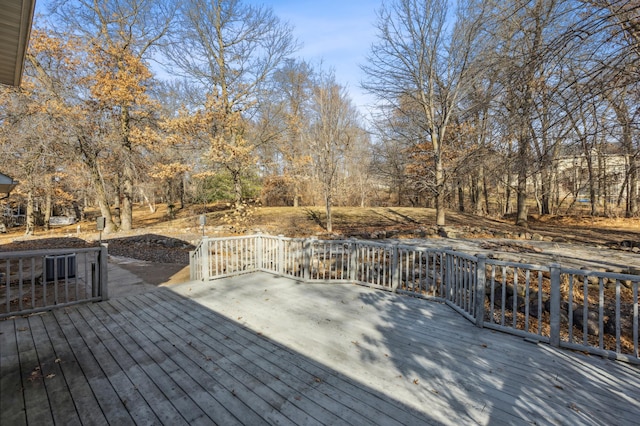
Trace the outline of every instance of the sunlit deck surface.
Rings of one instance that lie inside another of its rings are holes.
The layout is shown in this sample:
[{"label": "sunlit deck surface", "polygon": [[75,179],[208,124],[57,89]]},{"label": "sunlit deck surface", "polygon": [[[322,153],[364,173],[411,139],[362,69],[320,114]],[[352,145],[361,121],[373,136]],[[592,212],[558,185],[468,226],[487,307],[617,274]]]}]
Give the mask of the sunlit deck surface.
[{"label": "sunlit deck surface", "polygon": [[261,273],[207,282],[193,282],[140,294],[24,318],[0,321],[1,425],[88,424],[222,424],[387,424],[638,424],[640,417],[640,369],[631,365],[529,343],[520,338],[477,328],[445,305],[351,285],[303,284]]}]

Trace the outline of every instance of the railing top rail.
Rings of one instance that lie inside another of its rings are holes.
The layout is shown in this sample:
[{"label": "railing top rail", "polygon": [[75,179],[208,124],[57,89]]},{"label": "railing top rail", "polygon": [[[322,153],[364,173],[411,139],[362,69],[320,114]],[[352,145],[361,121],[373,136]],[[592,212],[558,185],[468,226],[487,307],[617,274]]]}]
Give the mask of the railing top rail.
[{"label": "railing top rail", "polygon": [[27,257],[33,257],[53,255],[60,255],[84,253],[95,252],[99,252],[102,247],[89,247],[87,248],[70,248],[48,249],[43,249],[19,251],[12,251],[0,252],[0,259],[22,258]]},{"label": "railing top rail", "polygon": [[535,264],[531,264],[519,262],[515,262],[499,260],[490,258],[486,258],[486,265],[504,266],[525,269],[539,271],[543,272],[547,272],[551,271],[549,266]]},{"label": "railing top rail", "polygon": [[390,248],[394,246],[393,243],[389,243],[389,242],[385,243],[383,242],[371,241],[355,239],[350,239],[352,240],[345,240],[348,242],[354,242],[359,245],[364,246],[370,246],[386,248]]},{"label": "railing top rail", "polygon": [[477,261],[477,257],[473,255],[468,254],[450,249],[440,249],[442,250],[437,250],[446,254],[467,260],[473,261]]},{"label": "railing top rail", "polygon": [[423,246],[424,245],[402,244],[397,244],[397,248],[401,250],[415,251],[426,252],[442,252],[443,250],[442,248]]},{"label": "railing top rail", "polygon": [[346,239],[336,240],[324,240],[314,239],[313,238],[312,243],[322,244],[343,245],[351,244],[357,241],[358,240],[350,240]]},{"label": "railing top rail", "polygon": [[203,237],[202,242],[206,240],[211,242],[216,241],[236,240],[249,239],[253,239],[259,236],[265,237],[262,235],[255,234],[253,235],[234,236],[224,237]]},{"label": "railing top rail", "polygon": [[625,274],[612,272],[604,272],[588,270],[567,268],[562,267],[559,271],[563,274],[582,275],[582,276],[591,277],[604,278],[623,281],[629,281],[640,282],[640,275]]}]

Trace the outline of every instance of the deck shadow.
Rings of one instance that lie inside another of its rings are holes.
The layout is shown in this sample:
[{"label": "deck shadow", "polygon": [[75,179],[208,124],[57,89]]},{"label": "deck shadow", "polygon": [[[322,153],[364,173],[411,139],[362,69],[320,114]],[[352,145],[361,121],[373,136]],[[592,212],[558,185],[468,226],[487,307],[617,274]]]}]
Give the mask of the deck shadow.
[{"label": "deck shadow", "polygon": [[0,322],[2,381],[0,424],[92,423],[97,424],[275,424],[436,424],[429,416],[328,367],[188,298],[163,287],[154,292],[60,310],[33,317],[19,318]]}]

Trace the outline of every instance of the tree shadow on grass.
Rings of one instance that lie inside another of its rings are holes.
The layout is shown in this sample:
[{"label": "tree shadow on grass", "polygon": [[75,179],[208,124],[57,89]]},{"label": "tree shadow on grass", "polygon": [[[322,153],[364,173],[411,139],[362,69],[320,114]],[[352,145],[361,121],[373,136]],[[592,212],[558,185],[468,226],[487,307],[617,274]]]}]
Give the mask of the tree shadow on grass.
[{"label": "tree shadow on grass", "polygon": [[326,224],[321,217],[320,213],[309,208],[305,208],[305,210],[304,210],[306,214],[308,219],[313,221],[314,222],[324,230],[326,230]]}]

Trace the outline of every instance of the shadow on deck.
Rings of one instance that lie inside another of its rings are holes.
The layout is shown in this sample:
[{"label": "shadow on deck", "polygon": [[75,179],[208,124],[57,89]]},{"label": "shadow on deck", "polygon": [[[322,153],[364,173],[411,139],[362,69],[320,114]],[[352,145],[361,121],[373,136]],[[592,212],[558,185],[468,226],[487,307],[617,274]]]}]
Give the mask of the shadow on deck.
[{"label": "shadow on deck", "polygon": [[634,366],[524,342],[519,338],[475,327],[443,304],[347,285],[306,284],[261,273],[207,282],[192,282],[111,301],[66,308],[39,315],[0,321],[0,424],[201,424],[499,424],[503,423],[634,424],[640,416],[640,369]]}]

